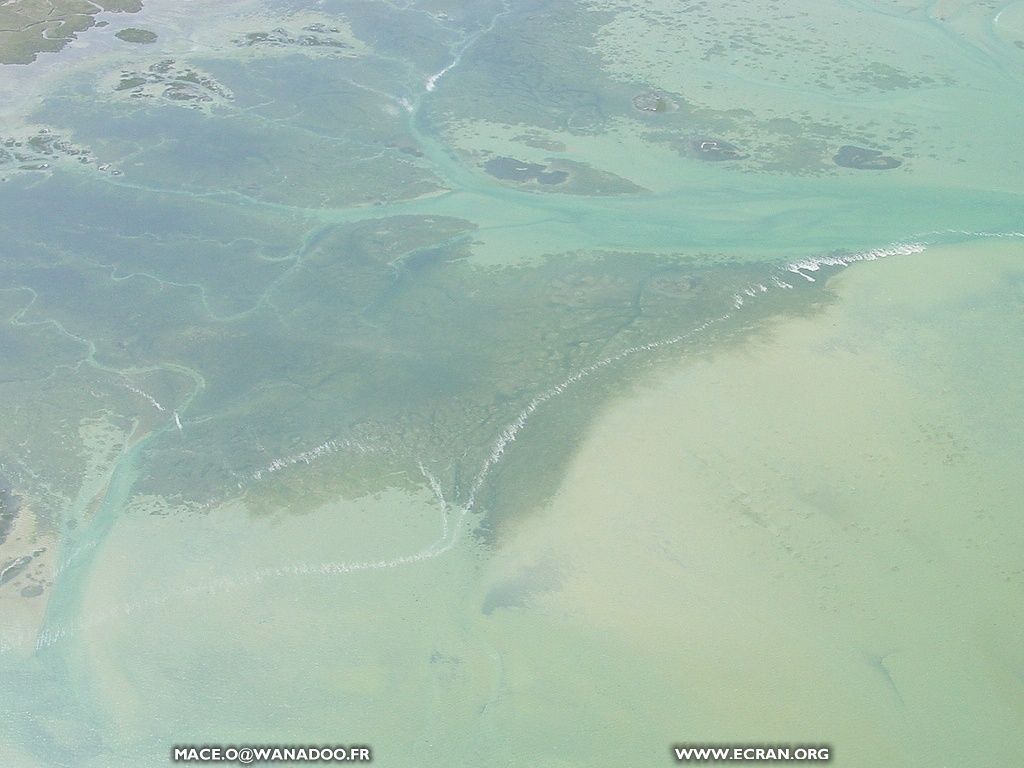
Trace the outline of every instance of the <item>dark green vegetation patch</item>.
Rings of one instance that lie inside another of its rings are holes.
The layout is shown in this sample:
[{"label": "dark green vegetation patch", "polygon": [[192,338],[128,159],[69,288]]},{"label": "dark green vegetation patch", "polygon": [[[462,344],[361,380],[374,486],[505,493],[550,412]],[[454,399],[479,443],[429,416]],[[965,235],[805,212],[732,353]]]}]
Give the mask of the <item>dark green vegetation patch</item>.
[{"label": "dark green vegetation patch", "polygon": [[353,47],[341,36],[344,32],[341,28],[320,23],[314,23],[303,27],[300,31],[293,32],[281,27],[266,31],[250,32],[234,40],[235,44],[244,47],[263,46],[277,48],[299,47],[336,49],[343,50]]},{"label": "dark green vegetation patch", "polygon": [[697,156],[703,160],[712,161],[718,161],[742,159],[747,156],[735,145],[722,139],[710,138],[699,138],[694,140],[692,144]]},{"label": "dark green vegetation patch", "polygon": [[139,28],[129,27],[119,31],[114,35],[119,39],[126,42],[141,44],[147,44],[154,43],[158,38],[157,34],[149,30]]},{"label": "dark green vegetation patch", "polygon": [[678,108],[678,104],[666,94],[655,92],[647,92],[635,96],[632,100],[633,105],[638,111],[648,113],[662,113],[674,111]]},{"label": "dark green vegetation patch", "polygon": [[522,161],[509,157],[496,157],[485,162],[484,167],[487,172],[498,179],[523,183],[534,181],[541,184],[548,185],[560,184],[566,180],[569,174],[564,171],[550,171],[544,165]]},{"label": "dark green vegetation patch", "polygon": [[885,170],[895,168],[901,165],[901,160],[884,154],[880,151],[852,145],[845,145],[839,149],[833,159],[837,166],[863,170]]},{"label": "dark green vegetation patch", "polygon": [[38,53],[59,51],[80,33],[95,25],[95,15],[101,11],[116,12],[136,12],[142,9],[142,0],[97,0],[93,2],[82,2],[78,0],[49,0],[43,3],[32,0],[11,0],[0,5],[0,64],[26,64],[34,62]]}]

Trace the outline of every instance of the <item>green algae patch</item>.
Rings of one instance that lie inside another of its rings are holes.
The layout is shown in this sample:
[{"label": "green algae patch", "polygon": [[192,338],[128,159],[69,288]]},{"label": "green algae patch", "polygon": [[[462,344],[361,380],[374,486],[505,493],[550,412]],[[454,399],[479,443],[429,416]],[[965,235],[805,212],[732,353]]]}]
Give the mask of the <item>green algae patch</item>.
[{"label": "green algae patch", "polygon": [[155,42],[158,38],[157,34],[149,30],[138,28],[130,27],[118,31],[114,36],[121,40],[129,43],[144,44],[150,44]]},{"label": "green algae patch", "polygon": [[901,160],[884,154],[880,151],[851,145],[847,145],[840,148],[833,159],[837,166],[862,170],[888,170],[901,166]]}]

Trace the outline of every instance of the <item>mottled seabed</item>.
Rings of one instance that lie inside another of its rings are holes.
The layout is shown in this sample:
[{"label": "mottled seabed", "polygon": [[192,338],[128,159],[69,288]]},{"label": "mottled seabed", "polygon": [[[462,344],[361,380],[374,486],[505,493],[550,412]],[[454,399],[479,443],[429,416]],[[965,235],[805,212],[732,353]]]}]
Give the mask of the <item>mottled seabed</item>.
[{"label": "mottled seabed", "polygon": [[[174,742],[371,743],[379,765],[649,766],[667,763],[672,741],[831,742],[838,766],[1014,765],[1023,753],[1024,661],[1013,635],[1022,622],[1022,429],[1024,2],[781,2],[292,2],[152,3],[75,7],[73,23],[0,29],[1,60],[0,87],[0,764],[23,768],[163,766]],[[38,14],[34,3],[12,3],[0,18]]]}]

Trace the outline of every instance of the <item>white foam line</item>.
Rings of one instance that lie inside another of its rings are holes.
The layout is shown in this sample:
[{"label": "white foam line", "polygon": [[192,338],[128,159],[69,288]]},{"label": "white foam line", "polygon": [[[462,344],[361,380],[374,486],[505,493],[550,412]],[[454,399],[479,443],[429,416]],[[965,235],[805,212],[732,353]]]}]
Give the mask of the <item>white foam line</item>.
[{"label": "white foam line", "polygon": [[[490,471],[501,459],[508,446],[514,441],[529,419],[539,406],[560,394],[578,381],[611,364],[637,353],[677,344],[732,316],[731,311],[707,321],[686,333],[658,341],[632,347],[597,362],[573,374],[554,387],[535,397],[501,433],[494,443],[490,454],[476,477],[465,507],[467,511],[475,506],[476,496]],[[925,250],[925,245],[918,242],[899,243],[884,247],[841,256],[813,257],[789,264],[786,269],[814,282],[813,278],[800,270],[817,271],[823,266],[844,266],[863,261],[871,261],[892,256],[920,253]],[[769,292],[768,286],[758,282],[755,287],[747,286],[743,291],[749,298]],[[738,310],[743,304],[743,297],[738,293],[733,295],[734,305]],[[777,278],[773,282],[779,287],[793,287]]]},{"label": "white foam line", "polygon": [[30,555],[25,555],[11,560],[4,568],[0,569],[0,583],[3,583],[4,577],[8,571],[24,566],[33,559]]},{"label": "white foam line", "polygon": [[266,466],[251,473],[250,478],[257,481],[261,480],[264,476],[301,463],[308,465],[317,459],[329,454],[343,450],[351,450],[363,454],[373,452],[373,448],[353,440],[346,439],[341,441],[330,439],[312,449],[293,455],[274,459]]},{"label": "white foam line", "polygon": [[969,236],[991,238],[1024,238],[1024,232],[1015,231],[1009,232],[999,232],[973,231],[958,229],[947,229],[937,233],[959,234]]},{"label": "white foam line", "polygon": [[145,399],[159,411],[164,412],[166,408],[160,404],[156,399],[141,389],[134,386],[127,382],[124,382],[124,386],[130,391],[140,396]]},{"label": "white foam line", "polygon": [[[193,585],[142,600],[129,601],[108,610],[92,614],[83,621],[45,629],[36,636],[34,646],[36,651],[52,646],[83,631],[115,619],[127,617],[141,610],[154,610],[162,607],[177,599],[185,599],[197,595],[213,595],[259,584],[269,579],[290,576],[335,576],[370,571],[392,569],[436,558],[448,552],[455,545],[457,536],[448,537],[446,532],[442,539],[414,554],[372,561],[348,562],[295,563],[281,566],[260,568],[243,577],[225,577],[214,581]],[[0,643],[0,654],[19,649],[19,644],[11,644],[7,638],[1,638]],[[20,647],[25,647],[30,638],[22,632]]]},{"label": "white foam line", "polygon": [[620,360],[638,353],[676,344],[705,330],[710,326],[731,317],[732,313],[726,313],[719,317],[706,321],[689,332],[665,339],[631,347],[597,362],[578,371],[547,391],[533,398],[519,414],[515,420],[505,427],[493,444],[491,452],[485,461],[473,484],[466,507],[470,511],[475,505],[476,496],[490,471],[501,459],[506,449],[516,438],[534,412],[544,403],[559,395],[574,384],[596,372]]},{"label": "white foam line", "polygon": [[[532,399],[515,420],[505,428],[492,446],[492,450],[476,478],[468,502],[459,508],[459,514],[453,525],[449,518],[451,506],[445,498],[439,481],[420,461],[419,468],[442,507],[442,534],[439,539],[414,554],[370,561],[344,562],[326,562],[314,565],[301,563],[258,570],[241,579],[228,577],[218,581],[189,587],[145,600],[128,602],[102,613],[92,615],[83,622],[45,629],[36,638],[34,649],[41,650],[98,624],[121,617],[127,617],[139,610],[159,608],[176,598],[185,598],[198,594],[211,594],[257,584],[271,577],[316,575],[333,576],[397,568],[433,559],[448,553],[457,543],[460,526],[475,504],[475,497],[489,473],[501,459],[507,447],[516,437],[539,406],[555,397],[577,382],[617,361],[636,354],[676,344],[731,316],[728,312],[717,318],[706,321],[687,333],[629,348],[578,371],[547,391]],[[275,470],[302,461],[306,462],[337,448],[340,444],[335,441],[328,441],[318,447],[273,464]],[[3,639],[0,643],[0,654],[16,648]]]},{"label": "white foam line", "polygon": [[908,255],[925,251],[926,247],[923,243],[918,242],[900,243],[881,248],[844,255],[812,257],[788,264],[785,269],[804,278],[812,283],[816,279],[804,272],[817,272],[824,266],[848,266],[854,263],[864,261],[871,261],[898,255]]},{"label": "white foam line", "polygon": [[449,528],[448,511],[449,507],[447,502],[444,497],[440,483],[434,475],[430,473],[421,461],[417,463],[421,473],[428,482],[430,487],[441,506],[442,522],[442,534],[441,541],[447,540]]},{"label": "white foam line", "polygon": [[460,63],[465,53],[481,38],[491,33],[494,29],[499,19],[510,12],[507,0],[503,0],[504,10],[497,13],[487,27],[465,38],[461,46],[450,63],[438,72],[428,77],[425,83],[425,91],[430,92],[434,91],[440,79]]},{"label": "white foam line", "polygon": [[[258,570],[241,579],[227,577],[216,582],[187,587],[176,592],[125,604],[101,614],[91,616],[84,622],[44,630],[36,638],[35,649],[42,649],[95,624],[121,616],[128,616],[140,609],[160,607],[176,597],[186,597],[196,594],[213,594],[259,583],[271,577],[319,575],[330,576],[396,568],[436,558],[450,551],[456,545],[461,524],[476,504],[476,497],[490,473],[539,407],[581,380],[614,363],[639,353],[677,344],[734,315],[728,311],[682,334],[626,349],[577,371],[552,388],[533,398],[514,420],[503,429],[475,478],[467,502],[459,508],[459,515],[453,527],[449,519],[450,505],[445,498],[440,482],[420,461],[418,466],[442,508],[442,535],[436,542],[413,554],[375,561],[302,563]],[[785,269],[814,281],[801,270],[817,271],[823,266],[841,266],[893,256],[924,252],[925,245],[916,243],[903,243],[844,256],[815,257],[786,265]],[[311,450],[272,463],[269,467],[254,474],[259,476],[299,462],[306,463],[341,446],[358,445],[350,441],[339,442],[331,440]],[[769,287],[758,282],[733,296],[742,302],[741,295],[756,296],[769,292]],[[769,281],[777,288],[792,289],[792,285],[773,274]],[[0,639],[0,654],[16,649],[5,639]],[[68,566],[79,552],[74,552],[63,565]],[[1023,233],[1009,233],[1001,236],[1024,237]]]},{"label": "white foam line", "polygon": [[459,57],[458,57],[440,71],[430,76],[425,83],[425,88],[428,93],[434,91],[439,80],[459,63]]},{"label": "white foam line", "polygon": [[783,280],[777,275],[773,275],[770,279],[773,285],[779,288],[786,289],[792,289],[793,285]]}]

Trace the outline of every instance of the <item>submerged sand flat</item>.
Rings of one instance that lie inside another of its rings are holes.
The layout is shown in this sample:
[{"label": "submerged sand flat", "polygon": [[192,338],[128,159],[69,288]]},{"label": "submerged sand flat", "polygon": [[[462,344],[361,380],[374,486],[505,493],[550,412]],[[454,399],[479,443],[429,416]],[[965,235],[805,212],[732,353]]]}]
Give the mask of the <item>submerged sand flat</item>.
[{"label": "submerged sand flat", "polygon": [[[1021,248],[985,245],[946,248],[897,260],[852,267],[829,283],[838,299],[822,313],[773,323],[751,342],[701,361],[681,363],[607,410],[588,434],[553,502],[517,525],[490,568],[496,576],[543,560],[556,563],[562,576],[557,589],[539,593],[521,609],[495,612],[487,632],[504,655],[509,681],[507,699],[494,715],[506,727],[543,730],[547,743],[578,743],[575,734],[587,734],[586,750],[657,765],[661,743],[705,740],[833,744],[838,766],[1009,765],[1024,751],[1020,729],[1022,588],[1019,461],[1024,357],[1008,345],[1023,333]],[[572,730],[559,713],[573,710]],[[654,748],[640,759],[637,744]]]}]

